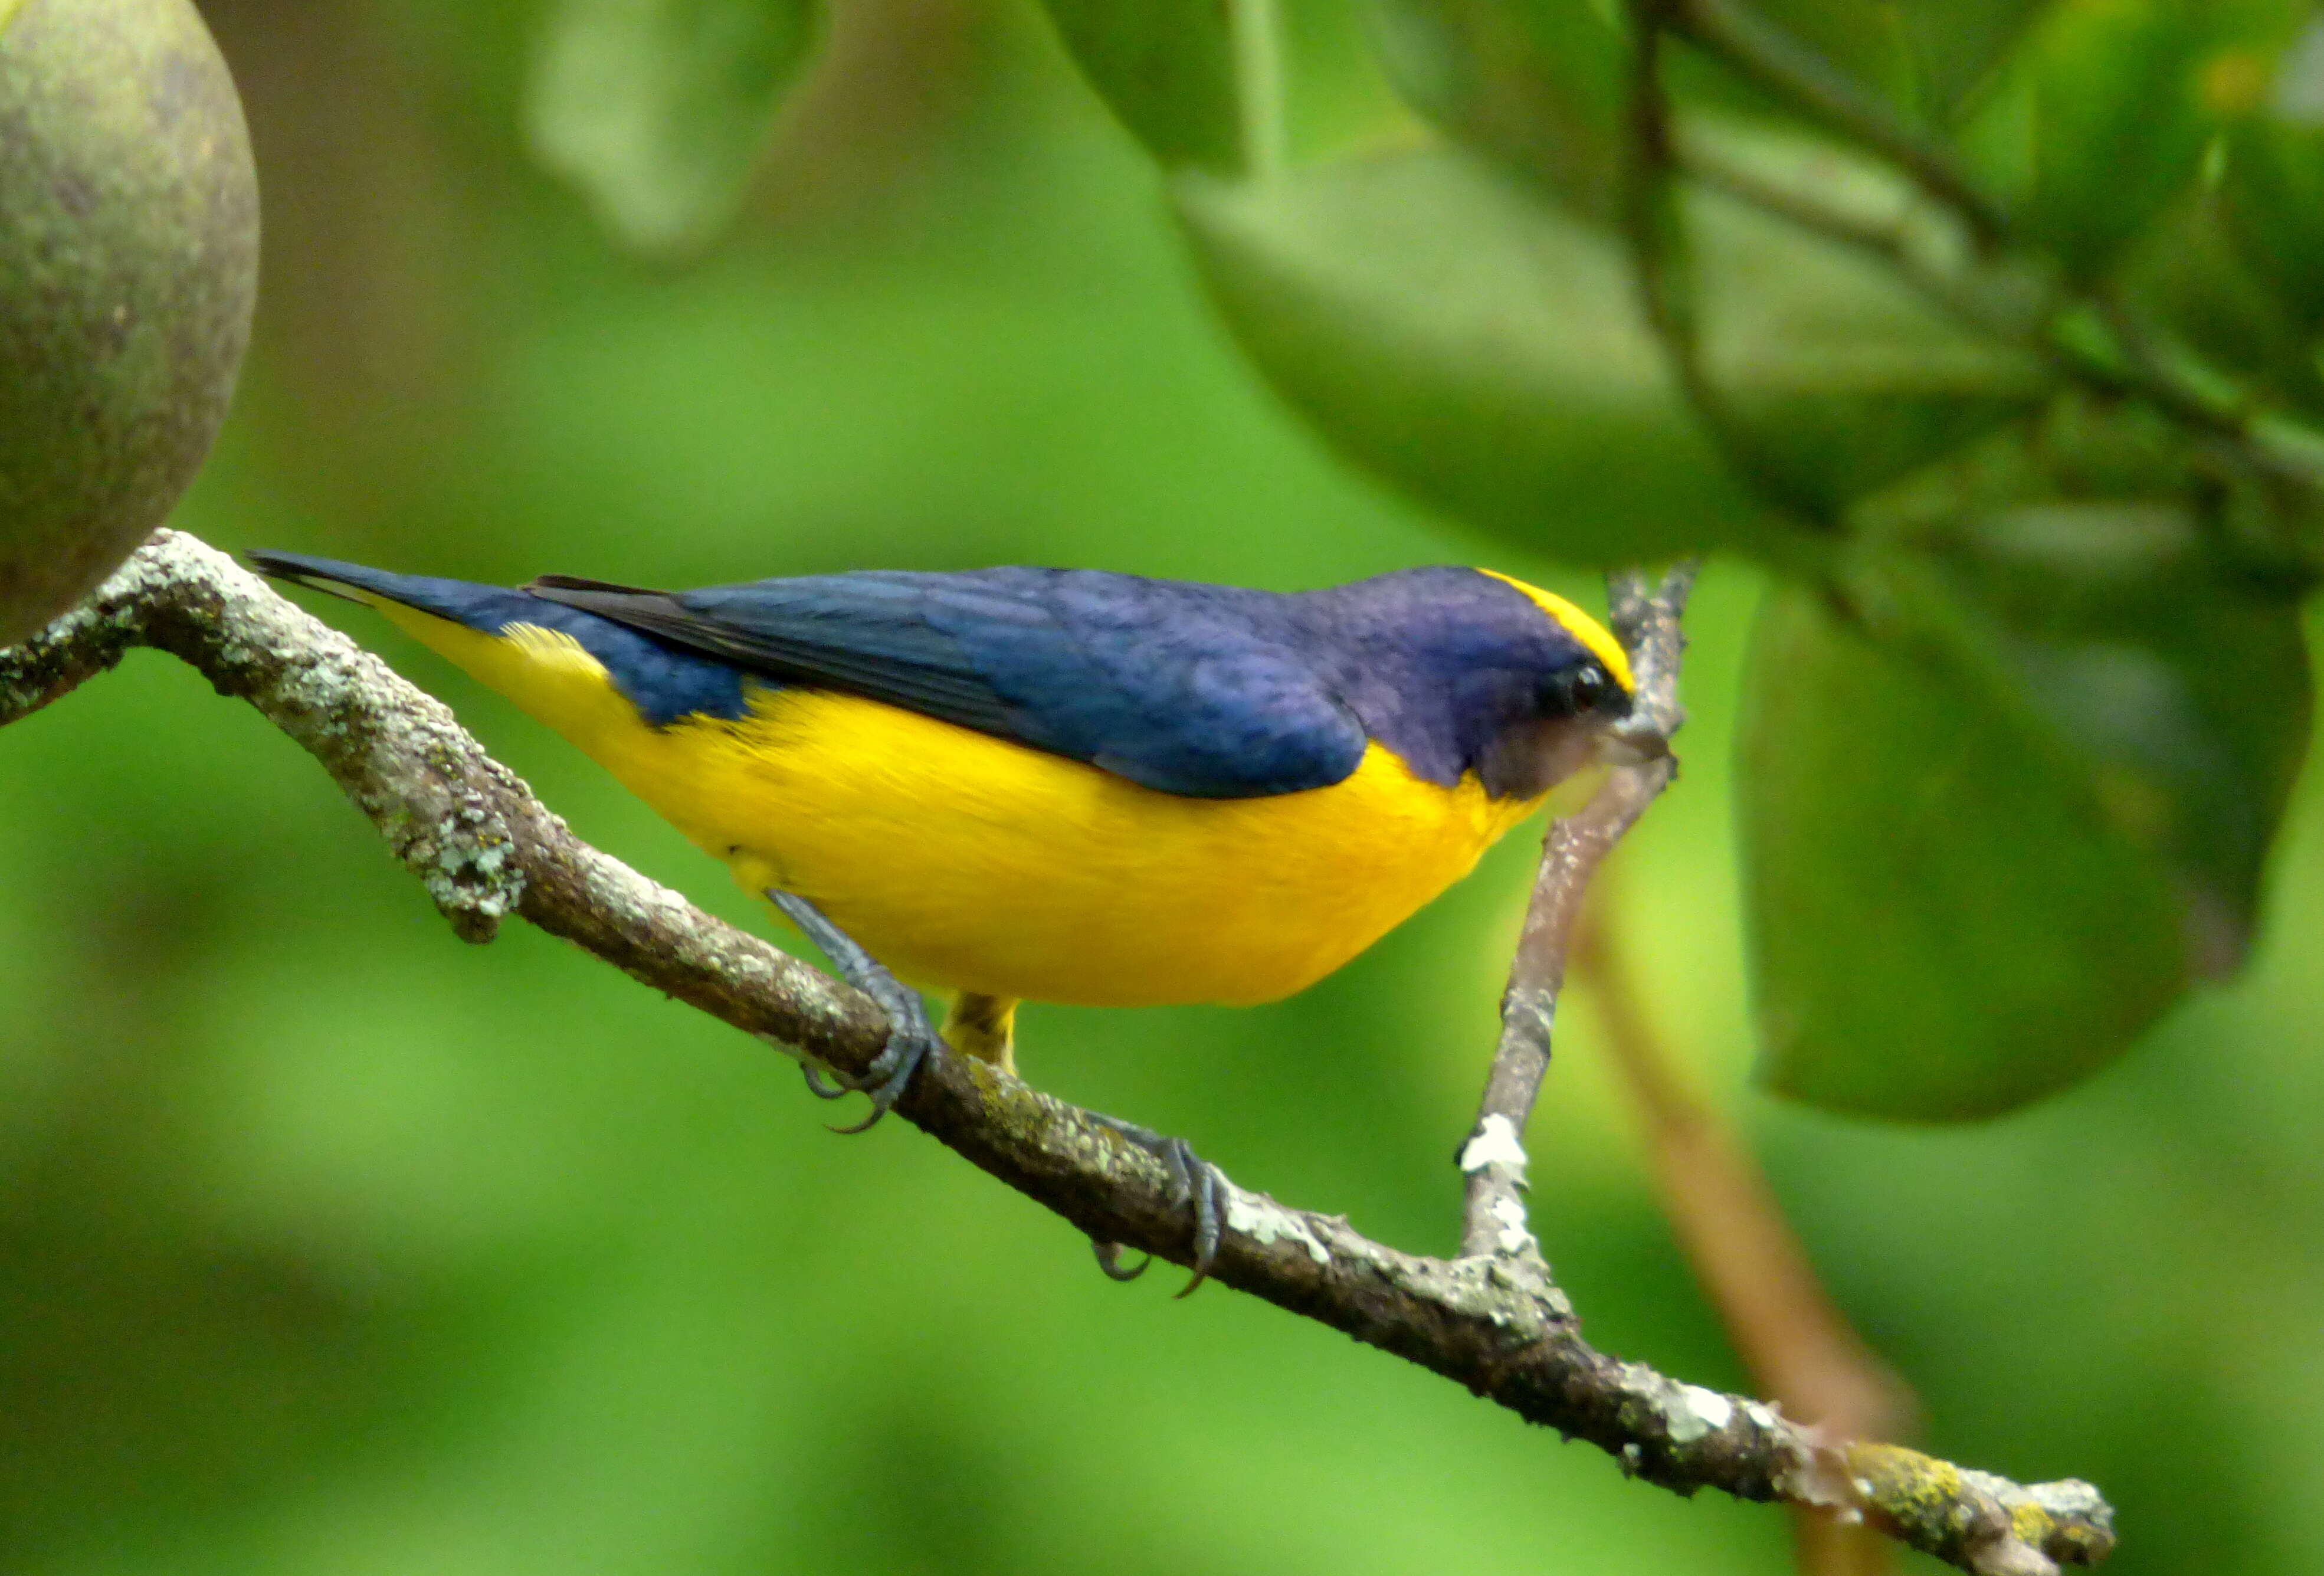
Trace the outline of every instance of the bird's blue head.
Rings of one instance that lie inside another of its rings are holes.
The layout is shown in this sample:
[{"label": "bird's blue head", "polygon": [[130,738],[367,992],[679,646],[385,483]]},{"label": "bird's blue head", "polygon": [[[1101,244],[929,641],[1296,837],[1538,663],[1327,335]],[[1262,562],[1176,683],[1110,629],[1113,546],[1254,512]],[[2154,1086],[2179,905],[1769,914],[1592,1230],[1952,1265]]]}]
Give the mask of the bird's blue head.
[{"label": "bird's blue head", "polygon": [[1494,797],[1534,798],[1587,763],[1607,744],[1609,727],[1629,714],[1635,680],[1622,648],[1602,625],[1563,598],[1490,571],[1446,567],[1402,571],[1308,595],[1314,614],[1351,659],[1339,687],[1371,737],[1397,753],[1417,775],[1449,787],[1471,773]]}]

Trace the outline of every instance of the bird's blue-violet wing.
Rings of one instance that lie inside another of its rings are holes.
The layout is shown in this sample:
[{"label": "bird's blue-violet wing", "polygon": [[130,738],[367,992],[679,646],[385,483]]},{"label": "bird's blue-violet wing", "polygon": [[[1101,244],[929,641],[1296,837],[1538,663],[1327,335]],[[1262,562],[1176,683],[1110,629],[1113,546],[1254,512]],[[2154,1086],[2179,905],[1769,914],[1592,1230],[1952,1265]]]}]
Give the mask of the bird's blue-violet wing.
[{"label": "bird's blue-violet wing", "polygon": [[1283,595],[1265,592],[1156,580],[1097,571],[1006,568],[945,574],[872,570],[661,594],[550,576],[528,587],[535,595],[584,609],[778,681],[838,688],[1074,760],[1168,793],[1207,797],[1261,797],[1325,786],[1346,778],[1363,758],[1367,733],[1333,682],[1343,660],[1316,640]]}]

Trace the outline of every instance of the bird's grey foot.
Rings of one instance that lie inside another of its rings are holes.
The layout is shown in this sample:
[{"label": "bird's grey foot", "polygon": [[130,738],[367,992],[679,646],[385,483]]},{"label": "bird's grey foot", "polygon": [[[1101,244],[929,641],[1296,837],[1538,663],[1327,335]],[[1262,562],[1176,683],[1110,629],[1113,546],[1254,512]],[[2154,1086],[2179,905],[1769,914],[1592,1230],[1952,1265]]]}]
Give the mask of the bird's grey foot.
[{"label": "bird's grey foot", "polygon": [[[1194,1229],[1192,1278],[1176,1295],[1182,1298],[1192,1295],[1207,1277],[1217,1258],[1231,1184],[1221,1169],[1196,1156],[1184,1139],[1164,1136],[1146,1128],[1097,1113],[1090,1113],[1091,1119],[1161,1161],[1170,1177],[1174,1200],[1189,1209]],[[1146,1267],[1145,1262],[1126,1269],[1120,1264],[1120,1245],[1092,1239],[1100,1267],[1111,1278],[1126,1281],[1136,1278]]]},{"label": "bird's grey foot", "polygon": [[812,1064],[801,1064],[807,1085],[819,1099],[837,1099],[853,1091],[867,1093],[872,1111],[862,1122],[833,1130],[844,1134],[860,1133],[873,1125],[892,1108],[928,1055],[939,1043],[921,998],[805,898],[769,889],[766,897],[825,954],[845,982],[878,1002],[891,1024],[889,1039],[860,1081],[844,1081],[841,1087],[825,1083]]}]

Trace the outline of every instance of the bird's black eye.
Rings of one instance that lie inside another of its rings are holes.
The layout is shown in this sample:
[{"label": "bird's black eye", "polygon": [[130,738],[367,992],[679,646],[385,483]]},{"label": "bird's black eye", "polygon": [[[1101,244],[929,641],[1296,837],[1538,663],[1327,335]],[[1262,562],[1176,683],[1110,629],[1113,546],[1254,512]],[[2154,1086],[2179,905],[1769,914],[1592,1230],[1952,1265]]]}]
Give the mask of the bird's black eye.
[{"label": "bird's black eye", "polygon": [[1543,711],[1550,715],[1577,715],[1602,705],[1615,692],[1615,686],[1607,672],[1596,663],[1588,663],[1553,676],[1544,682],[1542,696]]}]

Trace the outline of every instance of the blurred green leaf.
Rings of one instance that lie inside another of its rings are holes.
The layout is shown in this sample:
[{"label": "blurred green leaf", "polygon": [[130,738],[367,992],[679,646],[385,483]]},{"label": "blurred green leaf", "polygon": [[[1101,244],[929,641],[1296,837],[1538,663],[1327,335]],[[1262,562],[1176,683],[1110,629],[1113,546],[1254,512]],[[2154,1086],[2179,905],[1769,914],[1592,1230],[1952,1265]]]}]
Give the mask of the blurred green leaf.
[{"label": "blurred green leaf", "polygon": [[2295,606],[2208,569],[2190,513],[2171,502],[2113,502],[2034,504],[1986,517],[1935,550],[1886,549],[1851,581],[1860,623],[1807,589],[1784,589],[1766,607],[1747,679],[1740,796],[1766,1081],[1782,1092],[1835,1110],[1927,1120],[1991,1115],[2071,1083],[2114,1058],[2198,976],[2220,976],[2239,963],[2255,920],[2260,873],[2308,736],[2310,683]]},{"label": "blurred green leaf", "polygon": [[2043,7],[2045,0],[1899,0],[1902,27],[1916,67],[1922,103],[1932,120],[1951,121],[1971,104]]},{"label": "blurred green leaf", "polygon": [[1266,377],[1344,454],[1418,496],[1480,526],[1571,561],[1609,563],[1752,542],[1771,529],[1684,410],[1615,242],[1561,214],[1483,164],[1450,151],[1318,167],[1287,180],[1249,185],[1182,177],[1175,195],[1205,281],[1230,327]]},{"label": "blurred green leaf", "polygon": [[[1970,333],[1877,261],[1715,191],[1701,193],[1688,205],[1703,373],[1757,478],[1775,495],[1813,517],[1834,518],[1847,504],[2028,409],[2048,387],[2048,373],[2023,352]],[[1751,159],[1790,161],[1803,178],[1832,185],[1848,178],[1849,163],[1806,139],[1754,138]]]},{"label": "blurred green leaf", "polygon": [[[1343,453],[1462,518],[1577,561],[1609,562],[1717,546],[1767,548],[1773,529],[1742,502],[1746,486],[1684,407],[1618,244],[1455,152],[1428,152],[1314,170],[1286,183],[1181,182],[1179,203],[1215,300],[1259,367]],[[2024,410],[2044,392],[2045,373],[2023,354],[1971,336],[1871,259],[1713,192],[1689,200],[1702,371],[1727,433],[1763,494],[1819,519]],[[1839,175],[1828,152],[1790,153]]]},{"label": "blurred green leaf", "polygon": [[1925,1120],[1987,1116],[2064,1085],[2101,1065],[2178,994],[2185,971],[2165,883],[2119,843],[2092,834],[2091,818],[2008,722],[1953,680],[1865,637],[1805,589],[1785,587],[1765,608],[1748,676],[1738,782],[1764,1082],[1779,1092],[1838,1111]]},{"label": "blurred green leaf", "polygon": [[2073,272],[2086,278],[2101,272],[2117,248],[2148,222],[2193,176],[2210,127],[2197,94],[2197,56],[2202,35],[2183,6],[2166,0],[2100,0],[2058,9],[2039,41],[2035,70],[2037,135],[2034,193],[2024,209],[2023,223],[2035,238],[2055,249]]},{"label": "blurred green leaf", "polygon": [[1522,171],[1584,216],[1609,222],[1617,212],[1621,169],[1627,46],[1609,9],[1584,0],[1380,0],[1376,10],[1381,52],[1391,76],[1406,98],[1454,137]]},{"label": "blurred green leaf", "polygon": [[2264,82],[2268,61],[2288,39],[2291,23],[2303,9],[2282,0],[2082,0],[2050,9],[2022,54],[2024,102],[1991,106],[1998,115],[2021,119],[2030,184],[2015,205],[2026,236],[2054,253],[2071,275],[2087,281],[2103,275],[2120,250],[2193,182],[2210,141]]},{"label": "blurred green leaf", "polygon": [[822,7],[813,0],[563,0],[554,10],[530,85],[527,106],[530,138],[540,159],[580,187],[616,237],[649,254],[681,253],[711,240],[736,211],[784,94],[799,74],[819,32]]},{"label": "blurred green leaf", "polygon": [[1891,0],[1753,0],[1752,10],[1825,64],[1909,115],[1918,108],[1918,90],[1901,7]]},{"label": "blurred green leaf", "polygon": [[1047,12],[1083,74],[1128,128],[1165,167],[1196,166],[1221,173],[1240,173],[1248,164],[1237,78],[1232,0],[1043,0]]},{"label": "blurred green leaf", "polygon": [[2220,189],[2221,207],[2245,261],[2274,290],[2302,333],[2311,338],[2324,324],[2324,22],[2311,23],[2283,53],[2271,80],[2256,62],[2221,83],[2222,91],[2240,89],[2253,98],[2251,112],[2235,121]]},{"label": "blurred green leaf", "polygon": [[2247,388],[2314,419],[2324,414],[2324,382],[2316,360],[2316,322],[2307,312],[2324,311],[2324,293],[2306,310],[2296,305],[2298,295],[2277,271],[2264,269],[2236,235],[2242,227],[2223,192],[2202,190],[2172,208],[2126,255],[2121,271],[2125,297],[2132,309],[2234,375]]},{"label": "blurred green leaf", "polygon": [[1822,60],[1890,106],[1908,121],[1941,125],[1951,121],[1991,78],[1996,68],[2024,33],[2044,0],[1757,0],[1756,11]]}]

